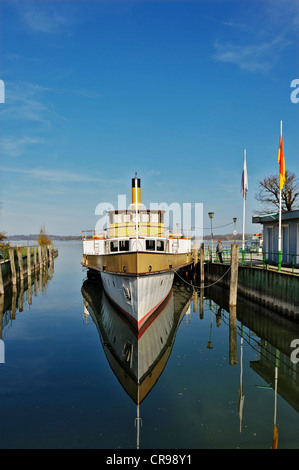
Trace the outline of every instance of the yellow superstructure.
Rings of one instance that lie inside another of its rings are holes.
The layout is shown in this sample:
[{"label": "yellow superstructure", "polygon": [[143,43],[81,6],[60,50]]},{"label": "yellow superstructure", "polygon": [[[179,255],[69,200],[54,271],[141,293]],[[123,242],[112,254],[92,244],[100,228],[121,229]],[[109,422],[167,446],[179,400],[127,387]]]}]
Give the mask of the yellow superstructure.
[{"label": "yellow superstructure", "polygon": [[[123,211],[111,211],[109,214],[109,233],[108,231],[109,238],[126,237],[132,237],[136,235],[136,214],[134,210],[125,210]],[[164,222],[164,212],[162,211],[139,210],[137,214],[138,232],[138,236],[143,237],[147,236],[154,237],[165,237]]]}]

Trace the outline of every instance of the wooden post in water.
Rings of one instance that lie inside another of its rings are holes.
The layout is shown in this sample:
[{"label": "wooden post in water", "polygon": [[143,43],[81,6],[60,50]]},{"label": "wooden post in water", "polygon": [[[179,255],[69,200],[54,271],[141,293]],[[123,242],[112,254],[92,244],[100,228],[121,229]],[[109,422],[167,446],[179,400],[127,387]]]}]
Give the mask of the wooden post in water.
[{"label": "wooden post in water", "polygon": [[37,269],[37,249],[36,245],[33,249],[34,250],[33,253],[34,271]]},{"label": "wooden post in water", "polygon": [[230,288],[229,305],[232,306],[236,306],[237,304],[237,300],[238,278],[238,263],[239,245],[237,244],[232,244],[231,247],[231,269]]},{"label": "wooden post in water", "polygon": [[18,264],[19,274],[20,280],[23,280],[24,278],[23,262],[22,253],[22,248],[18,246],[17,248]]},{"label": "wooden post in water", "polygon": [[10,263],[12,279],[12,283],[14,287],[15,286],[17,285],[17,280],[16,271],[14,255],[14,248],[12,247],[9,248]]},{"label": "wooden post in water", "polygon": [[31,276],[31,247],[27,247],[27,276]]},{"label": "wooden post in water", "polygon": [[38,249],[39,265],[40,269],[42,269],[42,248],[39,244]]},{"label": "wooden post in water", "polygon": [[48,245],[49,255],[49,261],[51,262],[53,259],[53,247],[50,245]]}]

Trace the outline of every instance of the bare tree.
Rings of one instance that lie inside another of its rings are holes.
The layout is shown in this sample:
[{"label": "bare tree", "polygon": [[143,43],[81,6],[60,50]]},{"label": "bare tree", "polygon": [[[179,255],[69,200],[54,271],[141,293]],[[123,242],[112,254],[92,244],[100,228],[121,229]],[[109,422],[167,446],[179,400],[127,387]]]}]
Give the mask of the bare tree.
[{"label": "bare tree", "polygon": [[[258,213],[269,213],[276,209],[279,210],[279,197],[280,193],[279,186],[279,177],[277,176],[271,175],[258,182],[258,188],[255,198],[264,205],[264,210],[259,210]],[[282,189],[281,197],[282,201],[282,212],[288,212],[299,208],[299,182],[295,173],[286,170],[285,175],[285,183]]]}]

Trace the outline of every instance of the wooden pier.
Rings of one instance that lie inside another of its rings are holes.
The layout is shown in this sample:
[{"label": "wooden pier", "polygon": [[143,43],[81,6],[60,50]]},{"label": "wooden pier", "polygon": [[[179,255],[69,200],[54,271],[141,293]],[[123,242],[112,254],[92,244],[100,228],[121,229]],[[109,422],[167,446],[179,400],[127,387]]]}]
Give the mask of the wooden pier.
[{"label": "wooden pier", "polygon": [[[223,287],[229,291],[229,307],[237,307],[237,299],[240,295],[255,302],[259,305],[264,306],[273,310],[283,317],[286,317],[296,321],[299,321],[299,277],[298,268],[293,266],[286,266],[280,271],[277,266],[273,266],[264,263],[262,258],[245,264],[243,259],[238,256],[237,245],[232,245],[231,258],[229,261],[222,263],[208,261],[199,263],[195,263],[195,283],[204,288],[215,285],[219,287]],[[203,285],[202,278],[203,263],[204,263],[204,283]]]},{"label": "wooden pier", "polygon": [[29,277],[38,270],[41,269],[50,262],[54,261],[54,258],[58,256],[58,250],[53,247],[53,245],[45,245],[43,246],[37,245],[35,246],[22,246],[10,247],[5,250],[6,254],[6,259],[0,260],[0,295],[4,295],[4,289],[10,285],[16,286],[18,282],[22,282],[25,277]]}]

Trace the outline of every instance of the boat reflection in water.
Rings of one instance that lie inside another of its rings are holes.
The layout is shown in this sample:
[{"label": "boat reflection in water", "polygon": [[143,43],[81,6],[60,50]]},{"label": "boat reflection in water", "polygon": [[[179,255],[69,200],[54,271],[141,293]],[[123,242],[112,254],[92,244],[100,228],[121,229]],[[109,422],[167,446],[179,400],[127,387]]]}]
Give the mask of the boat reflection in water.
[{"label": "boat reflection in water", "polygon": [[82,287],[82,292],[84,303],[84,315],[90,315],[98,330],[103,348],[111,368],[124,389],[137,405],[136,427],[137,431],[137,448],[139,448],[140,417],[139,412],[139,406],[152,389],[163,372],[171,353],[177,329],[182,319],[191,307],[191,303],[193,291],[175,282],[168,296],[163,303],[144,325],[142,329],[138,331],[117,309],[109,300],[103,289],[99,289],[99,284],[86,279]]}]

